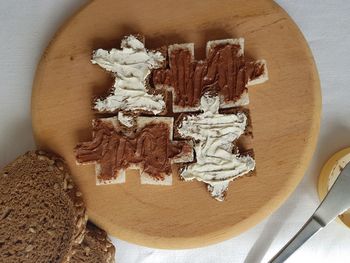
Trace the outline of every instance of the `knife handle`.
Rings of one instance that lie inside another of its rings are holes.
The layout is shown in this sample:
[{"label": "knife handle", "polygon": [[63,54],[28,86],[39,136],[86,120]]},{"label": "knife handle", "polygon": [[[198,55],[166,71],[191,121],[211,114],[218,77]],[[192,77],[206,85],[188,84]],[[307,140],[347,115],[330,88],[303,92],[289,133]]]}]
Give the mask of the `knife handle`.
[{"label": "knife handle", "polygon": [[315,234],[325,226],[315,217],[313,215],[304,225],[294,237],[268,262],[271,263],[281,263],[283,262],[292,254],[303,244]]}]

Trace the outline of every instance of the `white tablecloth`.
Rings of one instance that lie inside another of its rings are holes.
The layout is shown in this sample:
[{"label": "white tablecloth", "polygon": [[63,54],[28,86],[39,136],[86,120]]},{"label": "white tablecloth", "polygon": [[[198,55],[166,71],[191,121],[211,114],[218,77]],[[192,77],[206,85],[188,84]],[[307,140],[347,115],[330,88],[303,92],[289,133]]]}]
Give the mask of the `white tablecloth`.
[{"label": "white tablecloth", "polygon": [[[313,212],[319,203],[316,191],[316,180],[322,166],[329,156],[338,150],[350,146],[350,0],[277,0],[279,4],[286,9],[302,30],[314,54],[321,80],[323,97],[323,114],[319,144],[309,170],[295,192],[281,208],[266,220],[240,236],[219,244],[203,248],[178,251],[157,250],[134,245],[114,238],[117,249],[117,263],[199,263],[266,262],[302,225]],[[33,0],[29,1],[19,0],[0,0],[0,38],[1,42],[0,55],[0,166],[4,165],[23,152],[34,148],[31,130],[30,101],[32,82],[36,66],[43,51],[57,29],[70,15],[87,1],[83,0]],[[350,262],[350,231],[338,223],[333,222],[306,244],[290,258],[287,262]]]}]

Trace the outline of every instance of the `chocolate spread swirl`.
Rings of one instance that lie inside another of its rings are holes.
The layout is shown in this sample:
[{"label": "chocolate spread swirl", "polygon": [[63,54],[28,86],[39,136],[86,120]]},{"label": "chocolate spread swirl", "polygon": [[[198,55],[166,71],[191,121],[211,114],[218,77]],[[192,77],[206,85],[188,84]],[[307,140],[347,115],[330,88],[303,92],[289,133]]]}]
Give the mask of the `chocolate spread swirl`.
[{"label": "chocolate spread swirl", "polygon": [[175,94],[175,99],[174,104],[181,107],[195,107],[199,105],[200,98],[207,89],[213,89],[224,97],[225,102],[236,102],[246,90],[248,81],[260,77],[264,72],[264,66],[258,62],[246,62],[244,56],[240,54],[240,46],[232,44],[225,44],[216,46],[210,50],[206,60],[202,61],[193,61],[191,52],[187,49],[175,49],[170,53],[169,64],[169,68],[163,69],[158,69],[153,71],[153,82],[156,86],[161,85],[171,86],[174,90]]},{"label": "chocolate spread swirl", "polygon": [[98,162],[101,167],[101,171],[99,175],[99,179],[104,180],[110,180],[116,178],[120,170],[128,168],[133,164],[138,164],[142,171],[159,180],[163,180],[165,174],[171,173],[171,159],[181,153],[186,144],[181,141],[174,142],[169,140],[169,134],[170,130],[168,125],[164,123],[149,123],[131,136],[125,136],[122,132],[115,129],[112,124],[98,119],[94,121],[93,133],[93,137],[92,141],[80,143],[75,149],[76,158],[79,163],[85,163]]}]

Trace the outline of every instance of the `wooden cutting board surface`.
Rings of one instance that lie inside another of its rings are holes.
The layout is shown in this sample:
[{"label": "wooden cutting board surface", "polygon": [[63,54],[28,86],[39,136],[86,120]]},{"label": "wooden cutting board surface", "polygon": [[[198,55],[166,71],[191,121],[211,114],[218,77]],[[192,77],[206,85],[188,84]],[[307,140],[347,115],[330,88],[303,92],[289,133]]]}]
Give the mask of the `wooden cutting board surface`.
[{"label": "wooden cutting board surface", "polygon": [[[161,248],[186,248],[202,246],[225,240],[239,234],[255,225],[269,215],[281,205],[295,188],[305,173],[315,148],[320,122],[321,101],[319,80],[311,52],[300,31],[285,11],[272,1],[223,0],[219,1],[155,0],[146,1],[110,0],[98,0],[90,2],[65,24],[52,40],[44,54],[37,70],[32,95],[32,111],[33,129],[38,147],[50,149],[63,156],[67,161],[74,177],[84,195],[90,219],[116,237],[142,245]],[[234,37],[245,37],[245,53],[254,59],[263,58],[268,62],[269,82],[249,88],[251,116],[253,121],[254,143],[257,166],[257,176],[244,178],[230,184],[226,202],[213,201],[202,182],[183,182],[175,177],[173,186],[141,186],[137,172],[129,171],[125,185],[95,186],[94,166],[76,166],[73,149],[77,142],[91,139],[91,121],[94,115],[90,109],[93,96],[103,94],[114,84],[111,76],[90,62],[91,51],[97,48],[119,48],[121,37],[131,33],[141,33],[145,35],[147,48],[155,48],[165,44],[194,42],[196,58],[204,58],[206,41]]]}]

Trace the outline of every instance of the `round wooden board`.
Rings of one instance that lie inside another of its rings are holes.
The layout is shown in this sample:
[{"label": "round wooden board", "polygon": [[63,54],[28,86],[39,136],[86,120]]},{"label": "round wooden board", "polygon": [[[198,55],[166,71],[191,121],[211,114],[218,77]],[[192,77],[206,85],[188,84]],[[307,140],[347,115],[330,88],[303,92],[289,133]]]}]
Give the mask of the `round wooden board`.
[{"label": "round wooden board", "polygon": [[[314,151],[320,122],[321,95],[318,76],[310,50],[301,33],[287,14],[275,3],[269,0],[253,1],[239,0],[203,1],[170,0],[133,1],[98,0],[91,2],[66,23],[56,35],[45,52],[38,67],[32,95],[32,116],[34,133],[38,147],[52,150],[63,156],[67,161],[74,177],[84,195],[90,219],[116,237],[142,245],[161,248],[186,248],[202,246],[225,240],[241,233],[258,223],[280,206],[294,189],[302,178]],[[249,89],[251,116],[253,121],[254,143],[257,166],[257,176],[243,178],[231,183],[225,203],[212,200],[203,184],[198,182],[183,182],[176,178],[173,186],[141,186],[137,173],[130,171],[127,175],[127,183],[121,185],[95,186],[94,166],[76,166],[73,149],[77,142],[91,139],[91,121],[94,116],[90,109],[93,96],[103,94],[112,86],[113,81],[109,74],[90,63],[91,51],[97,48],[119,47],[121,38],[127,34],[140,32],[146,36],[146,47],[153,48],[172,43],[195,42],[196,58],[204,58],[206,41],[234,37],[244,37],[246,54],[253,58],[264,58],[268,61],[269,79],[267,83]]]}]

